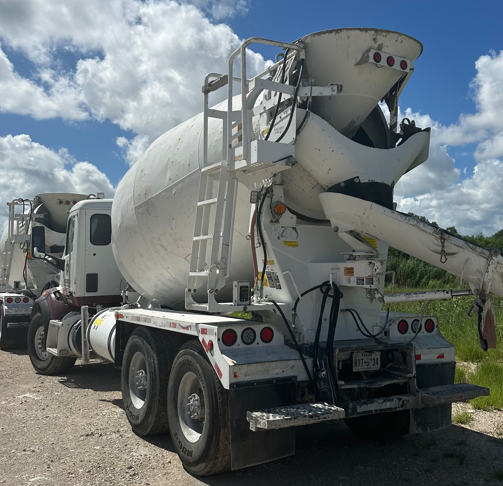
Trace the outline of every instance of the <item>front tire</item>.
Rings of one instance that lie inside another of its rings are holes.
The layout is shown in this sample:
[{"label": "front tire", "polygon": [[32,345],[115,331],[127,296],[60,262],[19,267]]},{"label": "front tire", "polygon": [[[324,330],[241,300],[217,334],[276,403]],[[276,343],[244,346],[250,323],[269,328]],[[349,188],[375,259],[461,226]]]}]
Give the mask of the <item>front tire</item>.
[{"label": "front tire", "polygon": [[20,343],[19,341],[6,341],[7,329],[7,322],[5,317],[1,308],[0,309],[0,350],[6,351],[7,350],[17,349]]},{"label": "front tire", "polygon": [[197,476],[204,476],[218,473],[230,469],[230,437],[229,426],[228,393],[223,387],[198,341],[188,341],[181,349],[174,361],[168,385],[168,416],[171,435],[181,461],[188,472]]},{"label": "front tire", "polygon": [[28,353],[32,364],[37,373],[45,375],[53,375],[64,374],[72,368],[76,361],[76,357],[59,357],[49,354],[46,350],[44,321],[41,313],[37,313],[31,321],[28,330],[27,343]]},{"label": "front tire", "polygon": [[169,348],[158,332],[139,327],[133,332],[125,348],[122,366],[121,381],[123,402],[126,414],[134,432],[141,436],[151,435],[168,431],[167,404],[167,387],[170,367]]},{"label": "front tire", "polygon": [[351,431],[360,437],[367,440],[390,440],[398,438],[409,433],[409,429],[410,415],[409,410],[394,411],[396,412],[381,413],[346,419],[345,423]]}]

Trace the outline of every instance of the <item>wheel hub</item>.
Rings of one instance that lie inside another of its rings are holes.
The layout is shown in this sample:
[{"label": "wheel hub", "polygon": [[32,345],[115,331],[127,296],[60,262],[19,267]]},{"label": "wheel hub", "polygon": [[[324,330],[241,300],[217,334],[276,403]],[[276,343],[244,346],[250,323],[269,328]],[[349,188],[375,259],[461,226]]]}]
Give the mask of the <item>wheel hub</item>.
[{"label": "wheel hub", "polygon": [[141,369],[136,372],[135,382],[137,389],[143,391],[147,389],[148,387],[147,375],[145,371],[146,370]]},{"label": "wheel hub", "polygon": [[190,418],[194,420],[200,420],[204,419],[204,409],[202,406],[202,402],[200,397],[197,393],[193,393],[188,397],[187,410]]},{"label": "wheel hub", "polygon": [[35,349],[37,356],[39,360],[43,361],[47,360],[48,356],[44,343],[45,333],[44,328],[45,327],[41,326],[37,329],[35,336]]}]

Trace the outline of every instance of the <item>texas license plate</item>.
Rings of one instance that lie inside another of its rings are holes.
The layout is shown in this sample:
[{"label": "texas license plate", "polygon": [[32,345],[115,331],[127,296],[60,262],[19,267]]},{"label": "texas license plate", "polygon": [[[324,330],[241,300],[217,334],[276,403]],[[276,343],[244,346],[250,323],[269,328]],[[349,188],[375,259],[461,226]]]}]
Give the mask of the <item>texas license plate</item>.
[{"label": "texas license plate", "polygon": [[372,353],[364,352],[353,352],[353,371],[369,371],[376,370],[380,369],[380,352],[370,352]]}]

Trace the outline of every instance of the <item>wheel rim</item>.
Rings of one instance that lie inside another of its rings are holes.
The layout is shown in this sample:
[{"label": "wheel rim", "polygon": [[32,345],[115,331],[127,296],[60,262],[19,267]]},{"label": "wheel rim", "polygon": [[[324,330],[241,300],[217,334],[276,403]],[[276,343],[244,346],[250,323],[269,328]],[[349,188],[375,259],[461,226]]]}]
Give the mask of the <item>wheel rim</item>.
[{"label": "wheel rim", "polygon": [[35,350],[38,360],[44,361],[48,359],[48,354],[44,345],[44,341],[45,335],[44,326],[40,326],[36,331],[35,336]]},{"label": "wheel rim", "polygon": [[203,431],[205,414],[204,396],[200,382],[197,376],[192,372],[187,372],[181,379],[178,390],[177,405],[178,417],[182,432],[187,440],[192,443],[197,442],[200,438]]},{"label": "wheel rim", "polygon": [[131,361],[129,372],[129,389],[131,400],[136,409],[140,409],[144,406],[148,390],[148,378],[146,360],[141,352],[135,352]]}]

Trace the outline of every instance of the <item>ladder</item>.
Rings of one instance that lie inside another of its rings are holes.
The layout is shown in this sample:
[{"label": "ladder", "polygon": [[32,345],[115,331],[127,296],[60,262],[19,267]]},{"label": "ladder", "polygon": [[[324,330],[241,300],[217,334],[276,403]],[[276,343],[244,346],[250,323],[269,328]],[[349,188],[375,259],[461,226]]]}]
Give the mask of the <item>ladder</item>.
[{"label": "ladder", "polygon": [[[230,274],[235,213],[238,187],[237,171],[249,173],[269,167],[282,171],[292,164],[295,148],[292,142],[295,137],[295,119],[293,125],[293,134],[282,143],[264,140],[252,140],[252,118],[259,115],[262,121],[264,112],[275,108],[275,97],[254,108],[259,94],[265,90],[293,95],[294,86],[263,79],[280,65],[282,60],[250,80],[246,80],[246,47],[255,42],[287,49],[302,57],[304,53],[301,46],[257,38],[250,38],[229,57],[228,75],[211,73],[206,76],[203,88],[204,99],[203,156],[189,269],[185,298],[185,309],[209,312],[230,312],[242,310],[243,306],[234,306],[230,303],[218,303],[214,297],[224,287]],[[208,127],[210,118],[221,120],[222,126],[222,157],[220,162],[208,164]],[[227,111],[209,108],[209,94],[227,85]],[[241,83],[241,105],[238,110],[233,107],[233,82]],[[197,303],[192,296],[206,284],[207,303]],[[234,77],[234,61],[240,54],[241,78]],[[249,309],[265,306],[250,305]],[[294,60],[290,58],[288,69]]]},{"label": "ladder", "polygon": [[15,199],[7,204],[9,208],[8,231],[4,246],[0,255],[0,291],[4,291],[9,290],[8,287],[11,275],[13,257],[16,245],[25,243],[30,241],[30,237],[29,233],[31,213],[16,213],[16,207],[20,205],[24,207],[24,203],[31,204],[31,201],[23,201],[19,199]]}]

